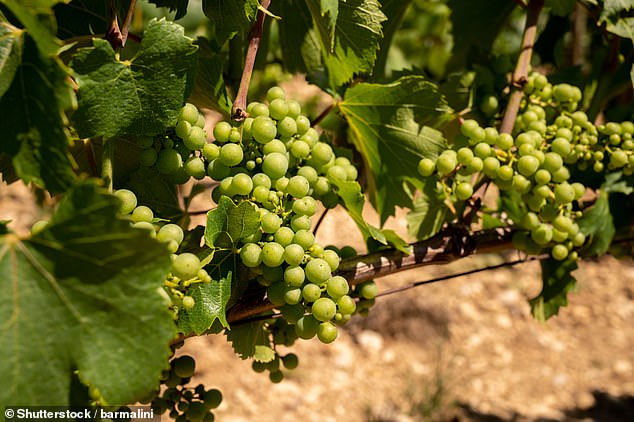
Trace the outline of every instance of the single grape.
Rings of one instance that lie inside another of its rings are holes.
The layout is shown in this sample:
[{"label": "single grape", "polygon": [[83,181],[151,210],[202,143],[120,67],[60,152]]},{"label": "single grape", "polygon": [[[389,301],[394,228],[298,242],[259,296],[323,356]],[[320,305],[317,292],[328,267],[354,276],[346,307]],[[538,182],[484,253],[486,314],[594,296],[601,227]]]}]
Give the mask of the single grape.
[{"label": "single grape", "polygon": [[160,173],[165,174],[170,174],[176,172],[183,164],[182,157],[176,150],[172,149],[164,149],[159,152],[156,162],[156,168]]},{"label": "single grape", "polygon": [[332,299],[323,297],[316,300],[313,304],[311,310],[312,314],[317,320],[322,322],[329,321],[333,319],[336,313],[336,304]]},{"label": "single grape", "polygon": [[378,288],[374,282],[370,280],[362,283],[357,286],[358,290],[361,297],[365,299],[369,299],[369,300],[373,299],[377,296],[378,292]]},{"label": "single grape", "polygon": [[273,100],[280,99],[284,100],[286,95],[284,89],[278,86],[274,86],[267,90],[266,97],[267,101],[272,102]]},{"label": "single grape", "polygon": [[296,118],[297,129],[297,133],[301,135],[306,134],[310,128],[311,130],[311,125],[310,120],[305,116],[301,115]]},{"label": "single grape", "polygon": [[317,332],[317,336],[322,343],[328,344],[333,342],[337,338],[338,332],[337,327],[333,323],[329,322],[324,322],[319,325]]},{"label": "single grape", "polygon": [[181,378],[189,378],[194,375],[195,369],[195,362],[194,358],[188,355],[184,355],[174,359],[171,363],[171,367],[175,374]]},{"label": "single grape", "polygon": [[293,239],[295,235],[294,231],[288,227],[281,227],[275,232],[274,237],[275,241],[282,246],[285,247],[293,242]]},{"label": "single grape", "polygon": [[495,142],[495,145],[501,149],[506,151],[507,150],[514,146],[514,140],[512,136],[510,134],[506,133],[501,133],[497,138]]},{"label": "single grape", "polygon": [[348,283],[346,279],[340,276],[334,276],[327,280],[327,286],[326,291],[333,299],[337,299],[345,295],[349,292],[349,287]]},{"label": "single grape", "polygon": [[262,171],[272,179],[278,179],[284,176],[288,169],[289,164],[288,160],[286,156],[280,153],[275,152],[265,156],[262,165]]},{"label": "single grape", "polygon": [[139,162],[142,166],[149,167],[153,166],[156,162],[158,158],[158,154],[156,150],[152,148],[153,149],[147,149],[142,151],[139,156]]},{"label": "single grape", "polygon": [[312,282],[316,284],[320,284],[326,282],[331,276],[331,271],[330,267],[326,261],[322,259],[316,258],[311,260],[306,264],[305,271],[307,279]]},{"label": "single grape", "polygon": [[284,374],[279,370],[275,370],[277,371],[271,371],[269,374],[269,379],[271,382],[276,384],[281,382],[283,380],[284,376]]},{"label": "single grape", "polygon": [[186,173],[195,179],[199,180],[203,179],[206,175],[206,171],[205,164],[201,158],[195,156],[191,156],[186,162],[184,166]]},{"label": "single grape", "polygon": [[436,167],[438,172],[440,176],[444,176],[454,171],[457,165],[457,155],[455,151],[451,150],[446,150],[441,153],[436,162]]},{"label": "single grape", "polygon": [[[305,273],[302,267],[298,266],[290,266],[285,269],[284,274],[284,281],[290,285],[294,287],[301,287],[305,279]],[[302,252],[302,258],[303,256],[303,250]]]},{"label": "single grape", "polygon": [[614,168],[620,168],[624,166],[628,163],[629,160],[626,152],[622,150],[615,150],[610,157],[610,165]]},{"label": "single grape", "polygon": [[251,132],[253,137],[257,142],[261,144],[265,144],[269,142],[274,139],[277,133],[276,125],[269,117],[263,116],[257,116],[253,121],[251,128]]},{"label": "single grape", "polygon": [[127,189],[120,189],[116,191],[115,190],[114,194],[120,201],[119,212],[124,215],[132,212],[136,208],[137,204],[137,198],[135,194],[131,191]]},{"label": "single grape", "polygon": [[264,155],[276,152],[283,154],[286,154],[287,150],[285,143],[278,139],[273,139],[262,147],[262,151]]},{"label": "single grape", "polygon": [[350,296],[346,295],[340,297],[337,301],[337,307],[339,311],[340,312],[345,315],[346,314],[352,314],[355,312],[356,308],[356,304],[354,300]]},{"label": "single grape", "polygon": [[261,223],[262,230],[266,233],[275,233],[280,227],[282,223],[282,219],[276,214],[268,212],[262,216]]},{"label": "single grape", "polygon": [[197,126],[193,126],[187,136],[182,138],[185,145],[188,149],[193,151],[196,150],[202,150],[206,142],[206,135],[205,130]]},{"label": "single grape", "polygon": [[565,245],[561,244],[557,244],[552,248],[551,253],[552,257],[555,259],[559,261],[563,260],[568,256],[569,252],[568,248]]},{"label": "single grape", "polygon": [[320,324],[312,315],[306,315],[298,320],[295,326],[295,331],[299,338],[305,339],[309,339],[314,337],[317,333],[318,328]]},{"label": "single grape", "polygon": [[287,116],[288,112],[288,106],[285,100],[281,98],[276,98],[270,102],[269,107],[269,112],[271,117],[277,120],[281,120]]},{"label": "single grape", "polygon": [[337,252],[330,250],[324,250],[323,255],[323,259],[328,263],[330,267],[333,272],[337,270],[339,266],[341,259],[337,253]]},{"label": "single grape", "polygon": [[315,164],[319,166],[328,163],[333,157],[333,152],[331,147],[327,144],[321,142],[317,142],[311,151],[311,157]]},{"label": "single grape", "polygon": [[182,300],[182,304],[184,308],[184,309],[189,310],[193,309],[195,305],[195,300],[193,297],[189,296],[185,296]]},{"label": "single grape", "polygon": [[154,217],[153,212],[149,207],[145,206],[138,206],[132,211],[131,218],[132,222],[146,222],[151,223]]},{"label": "single grape", "polygon": [[183,253],[175,256],[172,262],[172,273],[177,277],[183,280],[188,280],[196,277],[201,265],[199,258],[195,255],[191,253]]},{"label": "single grape", "polygon": [[164,242],[168,242],[172,240],[179,244],[184,240],[184,234],[182,228],[175,224],[170,223],[163,225],[159,230],[157,234],[157,240]]},{"label": "single grape", "polygon": [[251,178],[248,174],[244,173],[239,173],[233,176],[230,189],[234,194],[239,195],[248,195],[253,189],[253,183]]},{"label": "single grape", "polygon": [[262,261],[266,266],[271,267],[277,267],[281,265],[284,261],[284,248],[280,245],[274,242],[267,242],[262,248]]},{"label": "single grape", "polygon": [[285,368],[291,370],[297,368],[299,361],[298,357],[295,353],[290,353],[282,357],[282,362]]},{"label": "single grape", "polygon": [[242,147],[240,145],[232,143],[227,143],[221,147],[218,159],[221,163],[228,167],[235,166],[242,162],[244,156]]},{"label": "single grape", "polygon": [[178,121],[175,127],[175,131],[176,135],[180,137],[182,139],[189,137],[189,134],[191,130],[192,126],[188,121],[182,120]]},{"label": "single grape", "polygon": [[531,230],[531,236],[532,240],[536,242],[537,244],[542,246],[547,244],[551,241],[552,237],[552,229],[549,225],[545,224],[541,224],[535,228]]},{"label": "single grape", "polygon": [[287,193],[296,198],[302,198],[304,197],[309,193],[310,185],[308,181],[304,176],[297,175],[290,178],[286,190]]},{"label": "single grape", "polygon": [[305,197],[294,201],[292,208],[295,213],[299,215],[304,215],[309,217],[315,214],[316,210],[316,202],[310,195]]},{"label": "single grape", "polygon": [[572,202],[575,198],[575,190],[568,182],[563,182],[555,187],[554,191],[555,197],[556,202],[560,204],[567,204]]},{"label": "single grape", "polygon": [[284,295],[284,300],[286,304],[291,305],[295,305],[299,303],[301,301],[302,297],[302,290],[299,288],[294,288],[290,286],[289,286],[285,292]]},{"label": "single grape", "polygon": [[301,264],[304,258],[304,248],[297,244],[291,244],[286,246],[284,250],[284,258],[285,262],[291,266],[297,266]]},{"label": "single grape", "polygon": [[186,103],[181,109],[178,116],[179,120],[187,120],[190,124],[195,125],[198,120],[199,114],[198,110],[194,104]]},{"label": "single grape", "polygon": [[314,244],[315,240],[314,234],[309,230],[305,229],[301,229],[296,232],[293,238],[293,243],[299,244],[301,246],[306,250],[307,250]]},{"label": "single grape", "polygon": [[302,290],[302,295],[305,301],[308,302],[313,302],[320,298],[321,294],[321,289],[318,285],[311,283],[305,284]]},{"label": "single grape", "polygon": [[517,169],[522,175],[527,177],[532,175],[536,172],[539,167],[539,160],[533,156],[529,155],[520,157],[517,163]]},{"label": "single grape", "polygon": [[473,192],[473,188],[470,183],[466,182],[462,182],[457,185],[457,186],[455,190],[456,196],[459,200],[466,200],[472,196]]}]

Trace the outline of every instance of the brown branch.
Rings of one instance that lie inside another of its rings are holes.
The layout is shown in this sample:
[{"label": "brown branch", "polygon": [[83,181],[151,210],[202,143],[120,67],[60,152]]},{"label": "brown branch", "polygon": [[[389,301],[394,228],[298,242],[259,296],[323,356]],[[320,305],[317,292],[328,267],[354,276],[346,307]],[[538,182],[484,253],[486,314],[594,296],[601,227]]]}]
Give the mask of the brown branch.
[{"label": "brown branch", "polygon": [[[257,53],[262,36],[264,20],[266,15],[262,9],[258,13],[257,19],[251,30],[249,37],[249,43],[246,56],[245,63],[237,95],[232,108],[232,119],[236,121],[243,121],[247,116],[246,108],[247,104],[247,96]],[[261,6],[265,10],[269,7],[271,0],[263,0]]]},{"label": "brown branch", "polygon": [[[450,228],[429,239],[412,244],[412,253],[408,255],[394,249],[385,250],[367,255],[351,258],[342,262],[336,274],[342,276],[352,285],[376,278],[423,266],[442,264],[446,264],[475,253],[492,253],[512,248],[511,237],[512,233],[510,229],[496,229],[470,234],[463,230]],[[267,300],[256,299],[252,302],[243,300],[228,311],[227,320],[231,323],[243,320],[273,309],[274,305]]]},{"label": "brown branch", "polygon": [[500,129],[500,133],[511,133],[517,117],[523,93],[522,90],[527,81],[528,73],[537,31],[537,22],[545,0],[531,0],[527,8],[527,15],[520,53],[511,82],[511,92],[509,100]]},{"label": "brown branch", "polygon": [[129,8],[128,8],[125,20],[124,21],[123,26],[121,30],[121,38],[122,46],[124,46],[128,38],[129,32],[129,28],[131,24],[134,13],[136,2],[136,0],[130,0]]},{"label": "brown branch", "polygon": [[312,120],[311,127],[313,127],[317,126],[320,122],[324,120],[324,119],[332,110],[334,106],[334,104],[329,104],[316,118]]},{"label": "brown branch", "polygon": [[117,51],[124,47],[129,35],[129,29],[134,13],[136,2],[136,0],[131,0],[124,20],[122,28],[119,27],[116,0],[110,0],[108,8],[108,14],[110,23],[105,35],[105,39],[110,43],[113,49]]}]

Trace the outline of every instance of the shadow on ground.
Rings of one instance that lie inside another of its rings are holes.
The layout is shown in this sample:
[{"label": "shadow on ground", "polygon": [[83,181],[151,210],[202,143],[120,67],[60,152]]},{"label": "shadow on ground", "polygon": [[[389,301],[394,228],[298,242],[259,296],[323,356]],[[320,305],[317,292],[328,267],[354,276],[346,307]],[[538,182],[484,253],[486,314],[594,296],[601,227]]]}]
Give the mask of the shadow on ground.
[{"label": "shadow on ground", "polygon": [[[602,391],[593,391],[594,403],[592,406],[585,408],[564,409],[562,413],[566,416],[564,420],[572,422],[579,421],[616,422],[634,421],[634,396],[630,395],[625,395],[616,397]],[[454,419],[455,421],[494,422],[516,422],[530,420],[520,415],[516,414],[510,418],[497,416],[493,414],[482,413],[465,404],[461,404],[457,406],[461,409],[461,416]],[[537,422],[561,422],[557,419],[542,418],[534,420]]]}]

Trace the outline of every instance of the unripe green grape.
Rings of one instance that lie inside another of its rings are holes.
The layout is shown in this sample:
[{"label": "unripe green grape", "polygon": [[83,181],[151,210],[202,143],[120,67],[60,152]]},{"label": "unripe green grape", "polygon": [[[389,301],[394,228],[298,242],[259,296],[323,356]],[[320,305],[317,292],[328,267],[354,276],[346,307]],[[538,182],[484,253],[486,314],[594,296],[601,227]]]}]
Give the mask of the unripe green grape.
[{"label": "unripe green grape", "polygon": [[468,119],[463,122],[460,128],[461,133],[466,137],[469,138],[476,138],[477,134],[476,132],[480,129],[481,129],[480,126],[477,121],[476,121],[472,119]]},{"label": "unripe green grape", "polygon": [[311,197],[307,196],[303,198],[295,200],[293,203],[292,208],[295,213],[299,215],[305,215],[310,217],[315,214],[316,210],[316,201]]},{"label": "unripe green grape", "polygon": [[281,314],[288,323],[293,324],[297,323],[300,318],[304,316],[305,312],[305,308],[303,304],[299,303],[294,305],[289,305],[287,304],[280,307]]},{"label": "unripe green grape", "polygon": [[527,198],[526,202],[528,206],[531,211],[539,212],[546,204],[546,200],[541,196],[537,195],[531,195]]},{"label": "unripe green grape", "polygon": [[279,282],[283,281],[283,275],[284,269],[280,266],[275,267],[261,266],[260,268],[262,272],[262,277],[267,280],[273,282]]},{"label": "unripe green grape", "polygon": [[31,233],[32,235],[36,235],[41,232],[48,226],[49,222],[45,220],[39,220],[34,223],[31,227]]},{"label": "unripe green grape", "polygon": [[531,230],[531,237],[533,241],[539,245],[546,245],[551,241],[552,237],[552,229],[549,225],[545,224],[540,224],[539,226]]},{"label": "unripe green grape", "polygon": [[490,116],[496,113],[498,109],[498,104],[499,106],[498,99],[493,95],[488,95],[483,98],[480,104],[480,109],[485,115]]},{"label": "unripe green grape", "polygon": [[554,228],[563,232],[568,232],[573,224],[573,222],[569,217],[562,215],[560,215],[553,219],[552,224]]},{"label": "unripe green grape", "polygon": [[569,235],[567,232],[563,232],[554,228],[553,227],[552,233],[553,231],[552,241],[556,243],[561,243],[567,240]]},{"label": "unripe green grape", "polygon": [[310,185],[308,181],[304,176],[297,175],[290,178],[286,190],[287,193],[296,198],[302,198],[307,195],[310,188]]},{"label": "unripe green grape", "polygon": [[357,288],[359,293],[360,297],[370,300],[375,298],[378,293],[378,289],[376,283],[371,280],[359,284]]},{"label": "unripe green grape", "polygon": [[269,142],[275,138],[277,131],[275,123],[268,117],[261,115],[254,119],[251,128],[251,134],[256,141],[261,144],[265,144]]},{"label": "unripe green grape", "polygon": [[322,343],[327,344],[332,343],[337,337],[338,333],[338,329],[333,323],[329,322],[324,322],[319,325],[317,332],[317,336]]},{"label": "unripe green grape", "polygon": [[311,315],[306,315],[298,320],[295,326],[295,331],[299,338],[305,339],[309,339],[314,337],[317,333],[320,323]]},{"label": "unripe green grape", "polygon": [[134,208],[131,215],[131,220],[134,222],[139,222],[143,221],[146,222],[151,223],[154,217],[153,212],[149,207],[140,205]]},{"label": "unripe green grape", "polygon": [[317,166],[322,165],[328,163],[333,157],[333,152],[331,147],[327,144],[322,142],[317,142],[314,146],[311,151],[311,159]]},{"label": "unripe green grape", "polygon": [[539,160],[533,156],[529,155],[520,157],[517,163],[517,169],[522,175],[527,177],[532,175],[536,172],[539,167]]},{"label": "unripe green grape", "polygon": [[472,196],[473,192],[473,188],[470,183],[466,182],[460,182],[456,187],[455,192],[456,196],[458,199],[463,201],[468,199]]},{"label": "unripe green grape", "polygon": [[496,146],[503,150],[507,150],[514,146],[514,140],[512,136],[510,134],[506,133],[501,133],[497,138],[495,142]]},{"label": "unripe green grape", "polygon": [[137,204],[137,198],[135,194],[131,191],[127,189],[120,189],[116,191],[115,190],[114,195],[120,200],[120,204],[119,211],[120,213],[125,215],[130,213],[136,208]]},{"label": "unripe green grape", "polygon": [[267,289],[267,297],[271,303],[277,306],[281,306],[286,305],[285,296],[288,289],[286,283],[279,281],[272,283]]},{"label": "unripe green grape", "polygon": [[323,254],[324,250],[323,246],[317,243],[314,243],[309,249],[309,250],[311,257],[319,258],[323,258]]},{"label": "unripe green grape", "polygon": [[275,180],[274,185],[278,192],[285,193],[288,185],[289,179],[285,177],[280,177],[279,179]]},{"label": "unripe green grape", "polygon": [[339,266],[341,259],[337,253],[337,252],[334,251],[325,249],[323,253],[323,259],[328,263],[330,267],[333,272],[337,270]]},{"label": "unripe green grape", "polygon": [[281,120],[288,115],[288,106],[285,100],[281,98],[277,98],[269,102],[269,113],[272,118],[277,120]]},{"label": "unripe green grape", "polygon": [[191,156],[186,162],[184,166],[186,172],[192,177],[198,180],[203,179],[206,175],[206,171],[205,164],[201,158],[195,156]]},{"label": "unripe green grape", "polygon": [[281,227],[274,233],[274,238],[277,243],[284,247],[292,243],[295,234],[291,228],[287,227]]},{"label": "unripe green grape", "polygon": [[209,162],[218,158],[220,154],[220,147],[214,143],[207,143],[203,146],[202,153],[203,155]]},{"label": "unripe green grape", "polygon": [[183,280],[188,280],[194,278],[197,274],[200,269],[201,265],[199,258],[195,255],[191,253],[183,253],[175,256],[172,262],[172,273],[177,277]]},{"label": "unripe green grape", "polygon": [[291,220],[291,227],[294,231],[298,232],[302,230],[308,230],[310,229],[312,225],[311,218],[306,215],[295,215]]},{"label": "unripe green grape", "polygon": [[484,159],[490,156],[492,151],[490,145],[484,142],[479,142],[481,143],[476,144],[474,148],[474,152],[476,156],[482,159]]},{"label": "unripe green grape", "polygon": [[620,168],[628,164],[628,156],[626,152],[622,150],[615,150],[610,157],[610,165],[614,168]]},{"label": "unripe green grape", "polygon": [[251,111],[248,111],[248,114],[255,118],[260,117],[267,117],[268,119],[269,113],[269,107],[266,105],[262,103],[256,102],[254,102],[250,104],[251,108]]},{"label": "unripe green grape", "polygon": [[189,137],[189,134],[192,128],[192,124],[184,120],[180,120],[182,121],[178,121],[175,127],[175,131],[176,135],[180,137],[182,139]]},{"label": "unripe green grape", "polygon": [[262,248],[262,261],[266,266],[271,267],[277,267],[281,265],[284,261],[284,248],[280,245],[274,242],[267,242]]},{"label": "unripe green grape", "polygon": [[552,181],[556,183],[560,183],[564,182],[569,179],[570,175],[570,173],[567,167],[563,166],[561,168],[552,174]]},{"label": "unripe green grape", "polygon": [[306,276],[308,280],[316,284],[320,284],[326,282],[331,276],[331,271],[330,267],[326,261],[320,258],[316,258],[311,260],[306,264],[305,269]]},{"label": "unripe green grape", "polygon": [[567,247],[561,244],[557,244],[552,248],[551,253],[552,257],[556,260],[561,261],[565,259],[568,255],[569,251]]},{"label": "unripe green grape", "polygon": [[199,114],[198,110],[194,104],[186,103],[180,110],[178,118],[181,120],[187,120],[190,124],[195,125],[198,120]]},{"label": "unripe green grape", "polygon": [[155,227],[152,223],[145,221],[139,221],[132,224],[134,228],[142,229],[148,231],[151,236],[151,237],[155,237],[156,233]]},{"label": "unripe green grape", "polygon": [[336,305],[334,301],[329,298],[323,297],[316,300],[313,304],[311,308],[311,312],[315,319],[324,322],[329,321],[333,319],[336,313]]},{"label": "unripe green grape", "polygon": [[455,151],[450,150],[446,150],[441,153],[436,162],[436,167],[438,172],[440,176],[444,176],[454,171],[457,165],[457,155]]},{"label": "unripe green grape", "polygon": [[275,233],[280,227],[282,223],[281,218],[277,215],[273,213],[268,213],[263,216],[261,220],[261,224],[262,230],[266,233]]},{"label": "unripe green grape", "polygon": [[474,156],[473,150],[467,147],[461,147],[457,152],[456,156],[459,163],[464,164],[468,163]]},{"label": "unripe green grape", "polygon": [[291,266],[299,266],[302,262],[304,258],[304,248],[297,244],[289,244],[284,249],[284,255],[283,255],[285,262]]},{"label": "unripe green grape", "polygon": [[256,186],[262,186],[266,188],[266,189],[270,189],[271,187],[271,181],[270,177],[263,173],[258,173],[252,176],[253,185]]},{"label": "unripe green grape", "polygon": [[311,149],[309,145],[305,142],[301,140],[297,140],[293,142],[290,148],[290,152],[292,156],[298,159],[306,159],[310,155]]},{"label": "unripe green grape", "polygon": [[153,166],[156,162],[158,158],[158,154],[156,150],[152,148],[153,149],[146,149],[141,152],[139,156],[139,162],[142,166],[149,167]]},{"label": "unripe green grape", "polygon": [[517,174],[513,176],[512,188],[513,187],[517,192],[522,193],[528,193],[532,187],[531,183],[527,178],[520,174]]},{"label": "unripe green grape", "polygon": [[156,163],[156,168],[160,173],[165,174],[170,174],[176,172],[183,164],[182,157],[176,150],[172,149],[164,149],[159,152]]},{"label": "unripe green grape", "polygon": [[295,305],[299,303],[301,301],[302,297],[302,291],[299,287],[293,288],[289,286],[284,295],[284,299],[286,304],[291,305]]},{"label": "unripe green grape", "polygon": [[295,119],[297,126],[297,134],[302,135],[308,132],[308,130],[312,128],[311,127],[310,121],[306,116],[300,115]]},{"label": "unripe green grape", "polygon": [[597,173],[599,173],[603,172],[604,168],[604,166],[602,162],[601,162],[598,161],[593,164],[593,171]]},{"label": "unripe green grape", "polygon": [[330,183],[326,177],[320,176],[319,176],[313,187],[315,195],[322,196],[327,194],[331,191],[331,187]]},{"label": "unripe green grape", "polygon": [[417,169],[419,174],[424,177],[428,177],[432,175],[435,169],[435,165],[434,161],[428,158],[424,158],[419,161]]},{"label": "unripe green grape", "polygon": [[543,168],[551,173],[553,173],[560,169],[563,165],[563,161],[562,156],[554,152],[549,152],[545,154],[544,161],[542,164],[542,168]]},{"label": "unripe green grape", "polygon": [[[284,281],[291,286],[296,287],[301,287],[305,280],[305,273],[303,268],[299,266],[290,266],[285,269],[284,274]],[[302,259],[303,257],[303,249],[302,251]]]},{"label": "unripe green grape", "polygon": [[221,147],[218,159],[221,163],[228,167],[236,166],[242,161],[244,156],[243,152],[242,147],[236,144],[232,143],[227,143]]},{"label": "unripe green grape", "polygon": [[500,166],[500,161],[495,157],[488,157],[484,159],[483,164],[483,170],[485,175],[490,178],[496,178],[497,176],[497,171],[499,170]]},{"label": "unripe green grape", "polygon": [[188,355],[184,355],[174,359],[171,363],[171,367],[175,374],[181,378],[188,378],[192,377],[195,371],[195,362],[194,358]]},{"label": "unripe green grape", "polygon": [[581,199],[584,195],[586,191],[586,189],[584,185],[580,183],[576,182],[571,184],[572,188],[574,189],[575,193],[574,199],[577,200]]},{"label": "unripe green grape", "polygon": [[264,159],[262,165],[262,171],[272,179],[278,179],[284,176],[288,169],[289,163],[287,157],[281,153],[273,152],[273,153],[266,155]]},{"label": "unripe green grape", "polygon": [[581,246],[585,243],[586,237],[582,232],[577,232],[572,238],[573,245],[576,247],[580,247]]},{"label": "unripe green grape", "polygon": [[206,135],[205,130],[197,126],[191,128],[188,136],[183,138],[183,142],[188,149],[193,151],[196,150],[202,150],[206,142]]},{"label": "unripe green grape", "polygon": [[552,195],[552,191],[548,185],[544,184],[533,188],[533,193],[537,196],[544,199],[548,198]]},{"label": "unripe green grape", "polygon": [[184,234],[182,228],[175,224],[169,223],[161,227],[157,233],[157,239],[162,242],[168,242],[172,240],[176,242],[176,243],[180,245],[184,238]]},{"label": "unripe green grape", "polygon": [[350,296],[346,295],[344,295],[337,300],[337,307],[339,311],[340,312],[345,315],[346,314],[352,314],[355,312],[356,308],[356,304],[354,300]]},{"label": "unripe green grape", "polygon": [[303,287],[302,291],[302,295],[305,301],[308,302],[313,302],[320,298],[321,294],[321,288],[316,284],[312,283],[308,283]]},{"label": "unripe green grape", "polygon": [[297,355],[293,353],[290,353],[282,357],[282,362],[285,368],[291,370],[296,369],[298,365],[299,361]]},{"label": "unripe green grape", "polygon": [[194,308],[195,304],[196,303],[194,298],[190,296],[184,296],[182,300],[182,305],[185,310],[190,310]]},{"label": "unripe green grape", "polygon": [[303,166],[298,169],[297,174],[306,178],[311,186],[315,184],[317,181],[319,176],[317,172],[313,167],[309,166]]},{"label": "unripe green grape", "polygon": [[554,191],[555,197],[556,202],[560,204],[566,204],[570,203],[574,200],[575,196],[575,191],[573,187],[567,182],[563,182],[555,187]]},{"label": "unripe green grape", "polygon": [[349,285],[346,279],[340,276],[334,276],[327,280],[326,290],[328,294],[335,300],[343,296],[348,294],[349,290]]},{"label": "unripe green grape", "polygon": [[154,138],[150,136],[141,136],[137,138],[136,139],[136,144],[142,149],[148,149],[153,147],[154,143]]},{"label": "unripe green grape", "polygon": [[278,86],[274,86],[267,90],[266,97],[267,101],[272,102],[277,99],[279,99],[284,100],[286,96],[284,89]]},{"label": "unripe green grape", "polygon": [[482,171],[482,170],[484,166],[483,161],[481,158],[477,157],[473,157],[466,165],[465,169],[469,174],[473,174]]},{"label": "unripe green grape", "polygon": [[537,228],[541,224],[539,218],[536,214],[532,212],[528,212],[522,217],[521,226],[528,230],[532,230]]}]

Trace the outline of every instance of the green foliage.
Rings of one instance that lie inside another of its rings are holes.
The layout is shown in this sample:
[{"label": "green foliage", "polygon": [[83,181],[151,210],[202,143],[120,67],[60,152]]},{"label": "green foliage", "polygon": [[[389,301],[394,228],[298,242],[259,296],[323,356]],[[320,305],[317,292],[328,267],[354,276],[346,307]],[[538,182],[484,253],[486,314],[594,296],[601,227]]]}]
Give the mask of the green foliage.
[{"label": "green foliage", "polygon": [[213,26],[213,31],[215,41],[220,45],[224,44],[227,40],[231,38],[238,32],[247,31],[255,19],[258,9],[259,4],[257,0],[203,0],[203,9],[206,16],[210,19]]},{"label": "green foliage", "polygon": [[8,90],[22,59],[22,52],[24,45],[24,31],[17,28],[5,21],[0,21],[0,98]]},{"label": "green foliage", "polygon": [[370,172],[368,181],[370,198],[380,215],[382,224],[389,216],[394,214],[395,206],[411,207],[412,199],[404,184],[418,179],[416,168],[418,161],[424,157],[436,157],[447,145],[441,133],[431,128],[438,125],[450,115],[451,111],[435,85],[421,77],[412,76],[402,78],[391,84],[375,84],[361,83],[347,90],[343,101],[338,106],[350,125],[349,133],[352,141],[361,154]]},{"label": "green foliage", "polygon": [[179,331],[185,334],[193,333],[197,335],[201,335],[210,328],[216,320],[219,320],[223,327],[228,328],[229,325],[226,319],[226,307],[230,297],[232,281],[232,274],[230,271],[226,276],[218,280],[213,280],[209,283],[199,284],[189,290],[188,295],[195,299],[195,307],[189,310],[183,309],[179,315],[178,324]]},{"label": "green foliage", "polygon": [[231,329],[226,331],[227,340],[231,343],[234,350],[239,357],[243,359],[246,359],[254,356],[259,345],[269,347],[269,343],[267,337],[267,333],[264,329],[264,323],[260,321],[254,322],[237,325],[234,325]]},{"label": "green foliage", "polygon": [[592,207],[585,211],[583,216],[579,222],[580,231],[590,238],[583,250],[584,255],[589,256],[599,256],[605,254],[609,248],[615,234],[615,228],[609,206],[608,193],[603,192],[597,199],[595,203]]},{"label": "green foliage", "polygon": [[[119,202],[92,183],[83,183],[71,190],[60,204],[49,224],[42,232],[27,239],[22,239],[10,234],[1,238],[0,261],[3,289],[6,293],[0,300],[0,314],[4,323],[1,330],[1,346],[10,353],[0,362],[0,369],[7,381],[7,387],[0,394],[0,402],[27,405],[68,405],[71,370],[76,369],[81,380],[99,391],[104,403],[132,403],[141,399],[155,388],[169,355],[168,344],[175,334],[175,328],[159,290],[170,265],[167,250],[158,242],[150,238],[146,232],[131,227],[129,222],[117,217]],[[127,368],[129,379],[121,383],[121,368]],[[134,333],[134,341],[130,341],[130,333]]]},{"label": "green foliage", "polygon": [[449,209],[443,201],[438,200],[436,188],[436,179],[430,178],[425,183],[421,193],[414,201],[411,210],[407,217],[409,235],[419,240],[424,240],[438,233],[448,218],[449,213]]},{"label": "green foliage", "polygon": [[167,127],[174,124],[186,94],[189,75],[195,63],[197,47],[193,45],[193,41],[184,35],[183,28],[171,22],[161,20],[150,22],[145,32],[140,48],[135,57],[128,61],[122,61],[117,58],[115,52],[107,41],[95,39],[93,47],[80,49],[71,63],[79,86],[78,95],[78,108],[73,116],[79,135],[83,137],[100,136],[107,138],[122,134],[153,135],[164,132]]},{"label": "green foliage", "polygon": [[[241,239],[252,235],[259,229],[260,225],[259,215],[254,206],[248,202],[243,202],[239,205],[235,205],[230,198],[223,196],[219,202],[218,207],[208,213],[205,234],[205,241],[208,246],[212,248],[225,248],[233,246]],[[228,238],[231,243],[229,245],[218,242]]]},{"label": "green foliage", "polygon": [[576,262],[568,260],[563,262],[557,261],[552,258],[541,262],[543,290],[534,298],[530,300],[531,312],[536,319],[543,322],[553,316],[558,314],[560,308],[568,305],[567,294],[575,288],[576,280],[570,273],[579,267]]}]

